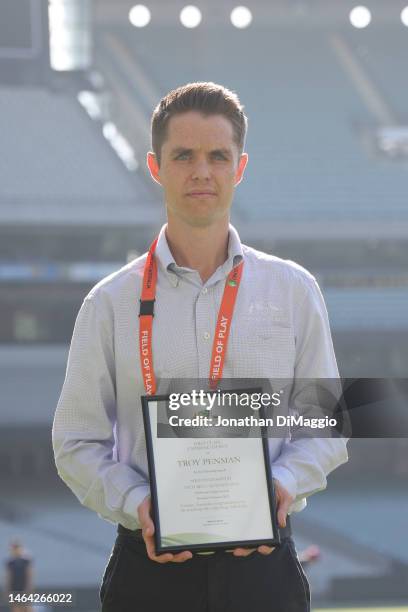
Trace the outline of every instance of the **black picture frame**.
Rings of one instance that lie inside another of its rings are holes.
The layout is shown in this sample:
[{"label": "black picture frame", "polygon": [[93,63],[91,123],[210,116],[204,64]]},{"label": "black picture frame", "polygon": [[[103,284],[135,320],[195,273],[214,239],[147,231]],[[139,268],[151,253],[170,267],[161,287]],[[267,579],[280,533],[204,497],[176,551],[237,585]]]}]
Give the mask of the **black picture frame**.
[{"label": "black picture frame", "polygon": [[[261,545],[274,546],[280,546],[280,537],[277,520],[276,502],[266,429],[261,427],[262,433],[261,437],[267,490],[271,524],[274,537],[257,540],[242,540],[179,545],[163,545],[161,531],[155,463],[156,463],[153,447],[153,435],[150,416],[151,404],[159,402],[169,401],[170,395],[146,395],[141,397],[146,444],[151,495],[152,511],[155,528],[154,535],[156,554],[160,554],[168,552],[175,553],[186,550],[194,552],[211,552],[217,549],[250,548],[255,548]],[[260,392],[260,389],[237,389],[235,393],[251,393]],[[262,407],[258,413],[261,418],[265,415]]]}]

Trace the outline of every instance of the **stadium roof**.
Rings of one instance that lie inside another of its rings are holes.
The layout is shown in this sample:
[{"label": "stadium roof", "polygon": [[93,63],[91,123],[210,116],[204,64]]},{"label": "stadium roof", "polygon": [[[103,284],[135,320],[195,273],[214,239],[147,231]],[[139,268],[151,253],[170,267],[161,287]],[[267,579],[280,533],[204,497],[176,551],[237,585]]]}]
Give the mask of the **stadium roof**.
[{"label": "stadium roof", "polygon": [[[296,26],[300,23],[307,25],[319,25],[323,26],[343,23],[347,22],[349,12],[359,2],[327,2],[327,0],[276,0],[269,2],[262,0],[251,0],[251,3],[244,3],[253,13],[254,24],[262,24],[269,27],[275,25]],[[134,0],[99,0],[95,5],[95,14],[99,23],[120,24],[135,4]],[[225,0],[221,3],[217,0],[201,0],[196,4],[203,13],[203,20],[211,25],[223,25],[228,24],[230,13],[234,7],[241,3],[230,0]],[[143,3],[152,11],[152,21],[164,25],[173,25],[178,19],[179,13],[187,2],[168,2],[168,0],[148,0]],[[374,14],[376,21],[383,23],[394,23],[399,17],[399,13],[405,5],[401,0],[365,0],[364,4]]]}]

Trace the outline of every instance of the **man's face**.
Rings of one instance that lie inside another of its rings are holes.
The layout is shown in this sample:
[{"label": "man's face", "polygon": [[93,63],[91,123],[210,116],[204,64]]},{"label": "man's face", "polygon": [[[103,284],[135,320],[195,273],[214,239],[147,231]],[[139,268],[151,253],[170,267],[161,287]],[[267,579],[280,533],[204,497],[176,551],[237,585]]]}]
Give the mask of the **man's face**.
[{"label": "man's face", "polygon": [[14,557],[20,557],[22,554],[22,548],[20,544],[11,544],[10,547],[10,552],[13,558]]},{"label": "man's face", "polygon": [[169,219],[177,218],[192,227],[207,227],[221,218],[228,218],[235,187],[241,180],[247,161],[247,154],[239,155],[238,146],[234,140],[232,123],[223,115],[213,115],[205,116],[195,111],[189,111],[170,118],[167,128],[167,140],[162,144],[160,168],[153,153],[148,154],[148,165],[153,178],[162,185]]}]

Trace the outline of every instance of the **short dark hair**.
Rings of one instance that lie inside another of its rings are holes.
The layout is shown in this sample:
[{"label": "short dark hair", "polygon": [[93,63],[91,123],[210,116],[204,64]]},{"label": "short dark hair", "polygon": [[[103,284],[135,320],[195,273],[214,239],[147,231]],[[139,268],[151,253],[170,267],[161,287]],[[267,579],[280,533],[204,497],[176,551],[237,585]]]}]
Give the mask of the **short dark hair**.
[{"label": "short dark hair", "polygon": [[243,111],[243,107],[236,93],[218,84],[211,82],[195,82],[181,86],[171,91],[163,97],[153,112],[151,126],[152,148],[160,165],[161,148],[166,139],[168,122],[172,116],[191,111],[196,111],[206,116],[211,115],[223,115],[231,122],[234,133],[234,139],[241,155],[243,150],[247,128],[247,118]]}]

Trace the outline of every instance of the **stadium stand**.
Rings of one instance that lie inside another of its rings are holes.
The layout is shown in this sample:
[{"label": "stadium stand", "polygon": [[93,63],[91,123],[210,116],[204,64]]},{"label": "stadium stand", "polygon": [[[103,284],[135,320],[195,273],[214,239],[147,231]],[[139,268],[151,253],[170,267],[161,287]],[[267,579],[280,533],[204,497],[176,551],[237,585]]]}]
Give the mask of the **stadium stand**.
[{"label": "stadium stand", "polygon": [[[45,86],[0,86],[1,147],[8,153],[0,157],[0,453],[0,541],[4,547],[9,539],[18,534],[36,558],[37,584],[46,587],[75,587],[84,599],[79,609],[88,612],[97,608],[97,586],[114,537],[114,527],[82,507],[56,476],[51,450],[50,427],[64,372],[70,336],[80,302],[94,283],[146,248],[164,217],[159,191],[147,181],[143,157],[148,143],[148,121],[153,106],[167,90],[187,81],[210,80],[221,82],[239,93],[249,117],[249,167],[234,204],[234,220],[244,240],[256,247],[299,262],[317,275],[326,299],[341,371],[346,376],[405,376],[408,359],[407,313],[408,209],[406,197],[406,163],[383,158],[364,137],[364,133],[381,125],[338,57],[339,40],[397,121],[406,121],[407,92],[402,83],[408,42],[402,27],[388,22],[359,33],[345,26],[345,19],[331,16],[329,3],[288,3],[292,6],[303,4],[305,13],[292,13],[287,2],[276,2],[277,21],[262,23],[259,17],[248,30],[237,31],[216,16],[215,24],[192,31],[180,28],[168,2],[161,21],[136,30],[126,23],[125,3],[95,3],[95,67],[101,75],[110,115],[104,117],[119,126],[136,152],[139,169],[129,173],[103,136],[103,121],[92,121],[78,102],[77,94],[93,81],[63,76]],[[313,541],[321,547],[323,561],[309,570],[315,601],[332,601],[342,593],[369,600],[373,581],[382,588],[394,571],[396,584],[404,584],[408,559],[401,533],[406,531],[406,448],[395,440],[351,441],[351,461],[330,479],[328,492],[312,497],[307,510],[294,519],[299,549]],[[313,7],[322,11],[303,26],[301,19]],[[373,3],[384,15],[384,2]]]},{"label": "stadium stand", "polygon": [[405,28],[399,27],[395,24],[378,26],[373,24],[373,27],[360,32],[350,28],[342,30],[344,37],[350,44],[368,73],[395,114],[396,119],[406,124],[408,120],[407,106],[408,102],[408,94],[406,88],[402,87],[398,75],[403,75],[405,70],[404,58],[406,53],[406,33]]},{"label": "stadium stand", "polygon": [[[130,223],[144,225],[152,221],[155,210],[150,192],[141,179],[125,171],[103,137],[101,126],[90,120],[73,95],[36,88],[3,88],[0,97],[0,115],[8,120],[2,122],[2,144],[7,152],[0,160],[1,183],[0,188],[1,204],[0,219],[1,225],[55,225],[59,226],[93,224],[116,225]],[[138,198],[133,197],[136,190]]]},{"label": "stadium stand", "polygon": [[[250,121],[247,147],[251,157],[245,181],[240,185],[236,201],[237,217],[247,225],[256,224],[259,239],[267,233],[274,237],[274,221],[325,221],[367,225],[371,220],[381,224],[383,237],[388,223],[407,220],[406,201],[404,197],[405,172],[403,166],[376,159],[364,148],[355,125],[367,120],[367,110],[336,58],[327,34],[318,28],[308,32],[296,27],[282,30],[258,27],[228,34],[228,48],[219,32],[212,30],[197,32],[177,30],[178,46],[174,48],[175,29],[164,27],[154,29],[155,55],[150,52],[148,42],[152,29],[135,33],[131,27],[125,25],[114,32],[119,44],[126,45],[136,62],[140,64],[161,93],[184,82],[195,80],[219,80],[238,92],[245,105]],[[249,77],[255,66],[257,72],[256,83]],[[290,237],[291,225],[286,224],[286,237]],[[171,58],[166,52],[166,48],[172,48]],[[191,54],[185,54],[184,49],[190,49]]]}]

